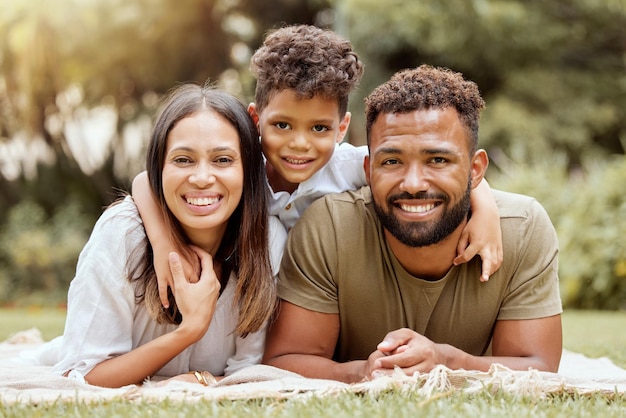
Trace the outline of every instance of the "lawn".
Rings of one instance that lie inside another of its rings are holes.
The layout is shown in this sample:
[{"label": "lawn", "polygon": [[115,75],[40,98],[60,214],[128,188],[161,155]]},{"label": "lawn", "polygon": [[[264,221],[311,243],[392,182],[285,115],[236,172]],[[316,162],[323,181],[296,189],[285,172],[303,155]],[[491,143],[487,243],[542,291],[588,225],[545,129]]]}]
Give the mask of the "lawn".
[{"label": "lawn", "polygon": [[[245,401],[235,401],[180,403],[169,401],[146,403],[133,403],[128,401],[104,402],[86,405],[57,403],[50,405],[26,406],[14,406],[0,405],[0,416],[22,417],[57,416],[77,417],[144,416],[158,417],[217,416],[224,417],[247,416],[296,417],[303,418],[324,416],[333,417],[414,417],[418,416],[517,417],[626,417],[626,395],[607,396],[552,396],[541,399],[521,397],[503,393],[471,395],[456,392],[446,393],[434,398],[425,399],[414,393],[390,391],[377,396],[360,395],[343,393],[336,396],[323,398],[304,396],[282,401],[268,399]],[[626,312],[568,311],[563,314],[564,338],[564,348],[583,353],[591,357],[606,356],[622,367],[626,366]],[[41,330],[46,340],[62,333],[65,314],[62,310],[31,309],[19,310],[0,310],[0,341],[17,331],[35,326]]]}]

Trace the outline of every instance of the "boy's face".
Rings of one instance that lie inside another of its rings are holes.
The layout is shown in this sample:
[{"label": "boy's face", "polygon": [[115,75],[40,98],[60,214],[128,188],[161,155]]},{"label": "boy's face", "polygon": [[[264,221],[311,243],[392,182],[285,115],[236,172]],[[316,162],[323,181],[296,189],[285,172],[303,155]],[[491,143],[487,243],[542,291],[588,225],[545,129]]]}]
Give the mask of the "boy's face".
[{"label": "boy's face", "polygon": [[275,192],[284,191],[293,192],[299,184],[310,178],[330,160],[336,143],[341,143],[346,133],[351,119],[348,112],[341,121],[339,115],[339,106],[337,100],[329,100],[316,96],[310,99],[298,99],[292,90],[287,89],[279,92],[271,98],[268,105],[258,114],[254,103],[250,104],[249,111],[256,122],[260,132],[262,148],[268,164],[267,171],[270,184]]}]

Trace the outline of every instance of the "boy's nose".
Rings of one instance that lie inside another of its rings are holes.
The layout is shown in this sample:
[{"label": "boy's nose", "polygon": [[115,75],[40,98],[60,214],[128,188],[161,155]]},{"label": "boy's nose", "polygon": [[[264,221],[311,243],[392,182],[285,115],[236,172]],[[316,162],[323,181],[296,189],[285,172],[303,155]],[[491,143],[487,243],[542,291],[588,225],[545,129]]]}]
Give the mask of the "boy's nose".
[{"label": "boy's nose", "polygon": [[301,133],[295,132],[290,142],[290,144],[291,148],[296,149],[307,150],[309,149],[311,145],[305,133]]}]

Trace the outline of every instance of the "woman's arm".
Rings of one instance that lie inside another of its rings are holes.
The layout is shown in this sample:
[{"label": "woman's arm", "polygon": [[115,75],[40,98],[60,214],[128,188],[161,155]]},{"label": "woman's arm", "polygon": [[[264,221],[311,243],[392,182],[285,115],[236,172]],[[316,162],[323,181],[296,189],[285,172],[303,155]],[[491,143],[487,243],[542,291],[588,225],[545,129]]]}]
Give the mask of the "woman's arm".
[{"label": "woman's arm", "polygon": [[173,291],[183,319],[178,328],[126,353],[113,357],[98,364],[85,376],[85,380],[92,385],[111,387],[118,387],[130,384],[140,383],[147,377],[152,375],[188,347],[198,341],[206,332],[214,313],[220,287],[219,281],[214,273],[211,256],[207,253],[197,250],[202,262],[202,275],[197,283],[190,283],[185,279],[180,259],[176,253],[169,253],[169,259],[173,281]]}]

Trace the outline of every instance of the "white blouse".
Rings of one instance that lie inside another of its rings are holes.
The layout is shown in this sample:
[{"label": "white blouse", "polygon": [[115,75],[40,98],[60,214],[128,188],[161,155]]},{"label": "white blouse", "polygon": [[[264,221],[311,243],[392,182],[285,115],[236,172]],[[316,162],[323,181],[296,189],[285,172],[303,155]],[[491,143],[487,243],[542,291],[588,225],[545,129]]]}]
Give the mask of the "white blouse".
[{"label": "white blouse", "polygon": [[[143,251],[138,249],[146,236],[137,209],[130,197],[126,197],[122,202],[106,210],[98,220],[89,240],[80,254],[75,277],[71,282],[68,297],[68,308],[64,335],[51,344],[60,346],[58,361],[51,372],[62,375],[71,370],[71,376],[80,380],[102,361],[125,353],[175,329],[177,324],[159,324],[149,316],[144,304],[136,304],[134,287],[127,279],[127,261],[129,257],[144,257]],[[235,281],[232,274],[229,282],[218,299],[214,315],[207,331],[203,338],[179,354],[155,374],[161,376],[173,376],[193,370],[206,370],[215,375],[228,375],[247,366],[260,363],[263,353],[266,328],[240,339],[235,332],[238,316],[233,304]],[[277,218],[270,216],[270,254],[273,272],[277,275],[286,239],[286,231]]]},{"label": "white blouse", "polygon": [[307,180],[299,184],[296,190],[291,194],[284,191],[274,192],[272,189],[272,199],[270,205],[270,214],[276,215],[288,230],[294,226],[296,222],[313,201],[329,193],[339,193],[349,190],[356,190],[367,184],[363,165],[365,157],[368,153],[367,145],[356,147],[348,143],[342,143],[335,146],[334,152],[329,162]]}]

